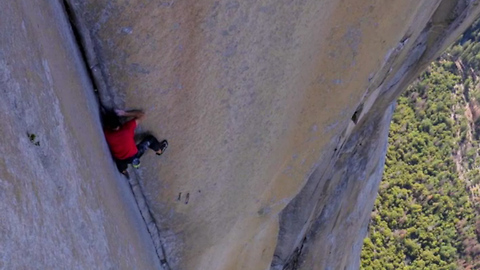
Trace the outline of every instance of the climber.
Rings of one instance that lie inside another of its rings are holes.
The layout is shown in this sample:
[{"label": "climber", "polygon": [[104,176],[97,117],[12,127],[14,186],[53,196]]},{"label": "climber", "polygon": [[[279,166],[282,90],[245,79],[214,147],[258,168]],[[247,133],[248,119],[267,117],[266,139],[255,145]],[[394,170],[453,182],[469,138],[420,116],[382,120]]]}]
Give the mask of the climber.
[{"label": "climber", "polygon": [[[145,152],[147,148],[149,148],[156,152],[157,155],[162,155],[168,146],[167,139],[160,142],[152,135],[146,134],[139,144],[135,144],[134,135],[134,131],[138,124],[144,119],[145,115],[144,111],[133,111],[115,110],[113,111],[106,111],[103,116],[104,132],[107,143],[115,160],[118,170],[128,178],[129,178],[128,171],[127,173],[128,164],[132,164],[133,168],[138,168],[140,165],[140,158]],[[122,125],[120,121],[120,117],[133,118]]]}]

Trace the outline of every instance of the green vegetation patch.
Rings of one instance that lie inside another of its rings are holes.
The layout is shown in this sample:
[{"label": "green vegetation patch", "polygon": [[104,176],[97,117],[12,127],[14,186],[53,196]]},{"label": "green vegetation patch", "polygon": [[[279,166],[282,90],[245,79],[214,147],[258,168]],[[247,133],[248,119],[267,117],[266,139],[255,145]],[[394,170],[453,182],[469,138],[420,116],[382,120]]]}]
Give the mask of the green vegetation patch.
[{"label": "green vegetation patch", "polygon": [[398,103],[391,125],[385,170],[378,197],[375,203],[368,234],[361,255],[361,269],[480,269],[480,222],[478,216],[479,210],[472,193],[468,192],[480,182],[478,158],[478,122],[475,111],[480,101],[479,81],[477,71],[480,67],[480,46],[477,22],[462,38],[459,42],[428,68],[414,84],[398,99]]}]

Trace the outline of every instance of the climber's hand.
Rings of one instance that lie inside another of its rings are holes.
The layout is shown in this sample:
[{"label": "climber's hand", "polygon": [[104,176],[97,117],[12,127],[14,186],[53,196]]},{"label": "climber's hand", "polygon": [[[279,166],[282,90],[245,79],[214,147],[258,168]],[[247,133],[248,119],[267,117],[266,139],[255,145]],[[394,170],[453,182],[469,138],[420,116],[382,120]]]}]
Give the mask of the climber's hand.
[{"label": "climber's hand", "polygon": [[125,116],[126,112],[124,110],[116,109],[114,110],[117,115],[120,116]]}]

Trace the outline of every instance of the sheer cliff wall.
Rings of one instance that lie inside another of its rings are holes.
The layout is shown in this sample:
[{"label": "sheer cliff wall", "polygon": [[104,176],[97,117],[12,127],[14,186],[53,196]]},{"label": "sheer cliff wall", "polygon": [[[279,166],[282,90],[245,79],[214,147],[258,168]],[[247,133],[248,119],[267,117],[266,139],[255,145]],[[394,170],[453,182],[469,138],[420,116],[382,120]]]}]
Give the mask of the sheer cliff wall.
[{"label": "sheer cliff wall", "polygon": [[[150,153],[142,159],[142,167],[137,174],[160,233],[160,241],[171,269],[358,269],[360,250],[383,169],[389,123],[395,98],[435,56],[465,30],[479,14],[478,0],[342,0],[148,1],[66,0],[80,34],[87,61],[86,66],[93,75],[103,103],[111,107],[143,108],[148,115],[142,129],[170,141],[169,150],[159,158]],[[0,4],[2,27],[9,28],[0,34],[2,106],[2,152],[6,153],[0,163],[2,226],[2,268],[87,268],[144,269],[161,267],[126,185],[115,171],[102,136],[92,88],[83,69],[65,18],[59,18],[59,1],[23,1]]]},{"label": "sheer cliff wall", "polygon": [[62,7],[58,1],[30,0],[0,1],[0,119],[2,124],[0,130],[0,269],[159,269],[160,264],[151,240],[127,183],[117,174],[104,140],[93,90],[78,51]]},{"label": "sheer cliff wall", "polygon": [[148,117],[143,127],[159,137],[170,139],[170,148],[162,158],[146,155],[140,174],[146,195],[159,229],[169,265],[176,269],[358,269],[359,254],[383,168],[388,128],[394,99],[428,62],[464,31],[479,14],[478,1],[424,0],[380,1],[368,0],[196,1],[106,1],[70,0],[70,4],[78,18],[89,49],[90,66],[97,75],[103,102],[112,107],[144,108]]}]

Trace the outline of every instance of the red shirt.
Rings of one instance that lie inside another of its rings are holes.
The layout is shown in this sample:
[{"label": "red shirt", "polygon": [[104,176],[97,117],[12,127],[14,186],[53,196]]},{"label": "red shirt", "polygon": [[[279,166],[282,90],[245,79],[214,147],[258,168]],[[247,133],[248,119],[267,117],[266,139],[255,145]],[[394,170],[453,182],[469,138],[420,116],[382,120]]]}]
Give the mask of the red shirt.
[{"label": "red shirt", "polygon": [[134,156],[138,151],[134,139],[134,131],[137,125],[135,120],[130,120],[121,126],[119,130],[104,130],[105,137],[114,158],[121,160],[129,158]]}]

